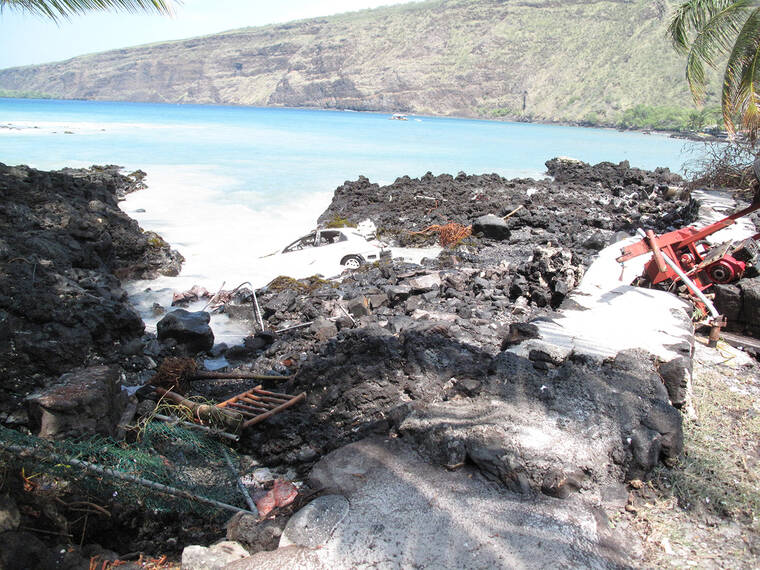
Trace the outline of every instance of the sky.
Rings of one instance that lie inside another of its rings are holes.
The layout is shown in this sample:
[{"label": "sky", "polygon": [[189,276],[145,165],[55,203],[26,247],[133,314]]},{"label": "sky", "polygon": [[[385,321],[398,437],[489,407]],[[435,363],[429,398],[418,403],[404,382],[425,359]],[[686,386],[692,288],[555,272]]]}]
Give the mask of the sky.
[{"label": "sky", "polygon": [[18,66],[58,61],[85,54],[161,41],[186,38],[249,26],[257,26],[328,15],[394,4],[407,3],[413,0],[185,0],[176,7],[174,17],[168,17],[155,14],[95,13],[63,19],[56,23],[42,17],[23,13],[6,8],[0,14],[0,69]]}]

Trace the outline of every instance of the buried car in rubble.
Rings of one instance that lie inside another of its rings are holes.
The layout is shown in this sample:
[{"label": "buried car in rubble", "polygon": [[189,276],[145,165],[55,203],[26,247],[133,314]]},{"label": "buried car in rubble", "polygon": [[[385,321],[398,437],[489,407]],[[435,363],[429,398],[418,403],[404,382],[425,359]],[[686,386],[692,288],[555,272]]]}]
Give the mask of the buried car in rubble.
[{"label": "buried car in rubble", "polygon": [[281,258],[298,265],[311,265],[317,263],[337,263],[347,268],[356,269],[366,262],[376,261],[382,256],[390,255],[390,250],[380,241],[373,239],[369,240],[357,231],[349,228],[316,230],[296,240],[280,251],[273,253],[266,257],[277,256],[286,256]]}]

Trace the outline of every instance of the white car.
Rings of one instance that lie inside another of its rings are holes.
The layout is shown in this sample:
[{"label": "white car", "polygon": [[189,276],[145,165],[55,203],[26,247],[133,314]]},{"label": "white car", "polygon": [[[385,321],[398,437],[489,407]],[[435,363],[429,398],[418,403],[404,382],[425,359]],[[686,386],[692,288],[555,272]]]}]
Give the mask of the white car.
[{"label": "white car", "polygon": [[368,240],[358,232],[348,227],[338,229],[327,229],[317,230],[296,240],[281,251],[272,255],[286,255],[289,262],[299,265],[308,265],[328,263],[337,263],[347,268],[356,269],[366,262],[377,261],[381,256],[390,255],[390,251],[385,248],[384,244],[376,240]]}]

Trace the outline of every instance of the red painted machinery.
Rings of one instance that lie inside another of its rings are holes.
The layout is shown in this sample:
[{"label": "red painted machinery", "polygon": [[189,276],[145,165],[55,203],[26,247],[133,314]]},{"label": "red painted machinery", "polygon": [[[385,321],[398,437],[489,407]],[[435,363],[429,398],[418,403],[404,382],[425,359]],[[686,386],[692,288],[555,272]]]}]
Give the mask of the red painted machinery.
[{"label": "red painted machinery", "polygon": [[756,201],[750,206],[706,227],[699,229],[691,226],[657,236],[650,229],[646,234],[646,238],[622,249],[622,255],[616,259],[621,263],[644,254],[652,253],[654,258],[646,264],[643,279],[651,285],[674,283],[681,279],[677,272],[662,258],[663,254],[676,263],[702,292],[714,283],[729,283],[739,279],[744,275],[748,268],[754,266],[758,260],[758,245],[756,240],[760,239],[760,233],[739,243],[727,243],[712,247],[705,241],[706,237],[733,224],[738,219],[760,209],[760,201]]}]

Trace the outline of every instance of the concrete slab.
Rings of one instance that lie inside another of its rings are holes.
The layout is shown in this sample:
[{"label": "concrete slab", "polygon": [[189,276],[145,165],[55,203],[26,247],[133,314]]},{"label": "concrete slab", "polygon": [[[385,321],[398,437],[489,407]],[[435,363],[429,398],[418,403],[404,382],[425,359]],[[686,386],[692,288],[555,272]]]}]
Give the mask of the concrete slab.
[{"label": "concrete slab", "polygon": [[322,459],[313,471],[311,485],[322,485],[346,495],[350,505],[349,512],[332,533],[332,538],[321,548],[307,551],[291,547],[273,552],[263,552],[228,566],[230,570],[283,567],[344,569],[349,568],[616,568],[628,565],[631,546],[609,528],[604,515],[579,502],[540,497],[528,501],[483,478],[479,472],[466,468],[453,472],[429,464],[398,439],[377,438],[358,442],[337,450]]},{"label": "concrete slab", "polygon": [[[692,197],[701,203],[697,225],[699,227],[713,223],[735,212],[739,208],[730,192],[714,190],[697,190],[692,192]],[[745,217],[738,220],[732,225],[708,237],[707,241],[713,244],[718,244],[729,240],[733,241],[742,240],[755,234],[756,230],[752,221]]]}]

